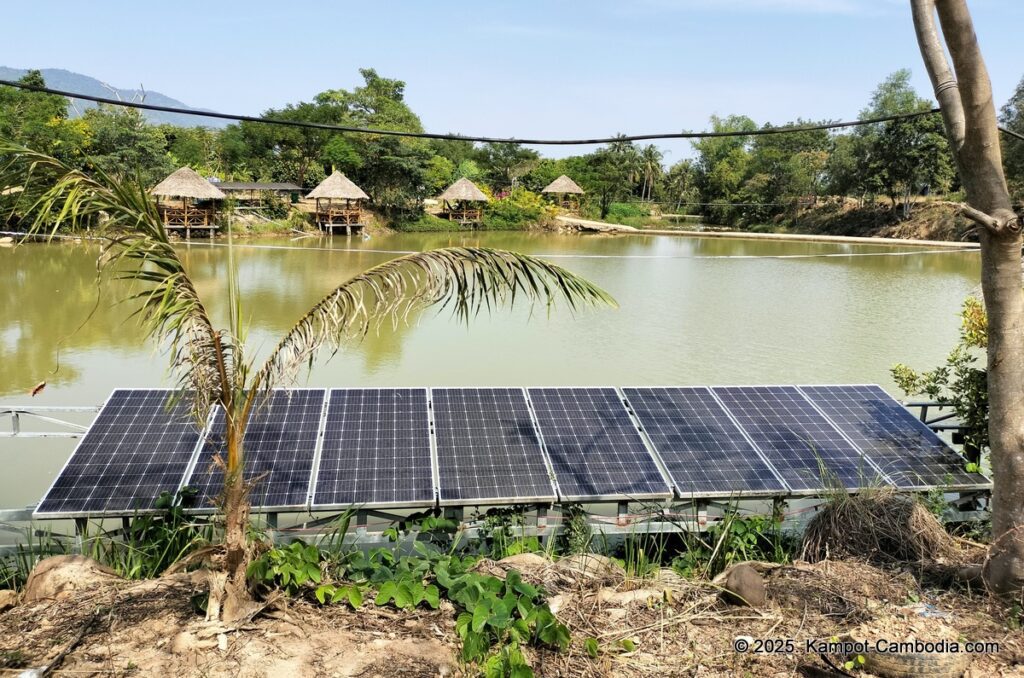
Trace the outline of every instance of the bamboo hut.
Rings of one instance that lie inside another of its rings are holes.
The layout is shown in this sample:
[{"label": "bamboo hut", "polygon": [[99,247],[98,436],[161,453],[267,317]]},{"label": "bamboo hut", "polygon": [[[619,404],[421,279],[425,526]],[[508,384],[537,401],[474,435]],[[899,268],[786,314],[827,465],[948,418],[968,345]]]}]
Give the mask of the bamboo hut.
[{"label": "bamboo hut", "polygon": [[542,190],[542,193],[552,195],[559,206],[571,212],[575,212],[579,210],[579,196],[585,194],[584,190],[571,179],[565,175],[561,175]]},{"label": "bamboo hut", "polygon": [[466,178],[461,178],[441,194],[439,198],[443,205],[442,212],[450,221],[457,221],[461,224],[478,224],[482,220],[483,204],[488,202],[487,196],[472,182]]},{"label": "bamboo hut", "polygon": [[307,199],[315,199],[315,220],[319,227],[333,233],[335,226],[344,226],[347,235],[362,228],[362,202],[370,197],[342,173],[335,171],[307,195]]},{"label": "bamboo hut", "polygon": [[[175,171],[151,190],[150,194],[157,197],[157,206],[166,229],[183,230],[187,239],[193,230],[207,230],[211,238],[219,226],[216,222],[216,211],[209,202],[226,198],[225,194],[193,170],[186,166]],[[177,204],[161,202],[160,198],[177,199]]]}]

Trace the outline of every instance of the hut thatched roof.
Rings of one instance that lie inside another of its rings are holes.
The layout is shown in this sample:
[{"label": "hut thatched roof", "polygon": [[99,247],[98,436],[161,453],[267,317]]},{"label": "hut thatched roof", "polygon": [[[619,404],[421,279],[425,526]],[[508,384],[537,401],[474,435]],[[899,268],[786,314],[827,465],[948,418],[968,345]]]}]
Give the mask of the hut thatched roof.
[{"label": "hut thatched roof", "polygon": [[466,178],[461,178],[446,190],[439,196],[439,200],[448,201],[471,201],[488,202],[488,198],[473,182]]},{"label": "hut thatched roof", "polygon": [[543,189],[541,193],[568,194],[583,194],[586,192],[570,178],[563,174],[556,179]]},{"label": "hut thatched roof", "polygon": [[150,194],[157,196],[200,199],[225,199],[225,194],[189,167],[182,167],[171,174],[151,190]]},{"label": "hut thatched roof", "polygon": [[331,175],[324,180],[305,197],[310,199],[323,198],[357,200],[370,198],[367,194],[344,175],[335,170]]}]

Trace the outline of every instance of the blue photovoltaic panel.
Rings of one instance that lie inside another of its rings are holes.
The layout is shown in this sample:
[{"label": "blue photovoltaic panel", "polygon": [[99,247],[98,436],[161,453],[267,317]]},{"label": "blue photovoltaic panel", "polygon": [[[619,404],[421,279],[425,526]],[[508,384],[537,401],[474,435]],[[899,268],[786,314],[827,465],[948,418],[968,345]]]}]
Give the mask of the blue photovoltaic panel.
[{"label": "blue photovoltaic panel", "polygon": [[518,388],[444,388],[431,390],[437,451],[440,504],[455,504],[468,502],[495,503],[534,502],[551,502],[556,499],[555,492],[523,390]]},{"label": "blue photovoltaic panel", "polygon": [[[301,508],[306,505],[325,392],[321,389],[281,389],[273,392],[265,403],[260,404],[251,412],[244,439],[244,477],[246,481],[256,481],[249,497],[254,508]],[[196,508],[211,507],[223,489],[223,471],[214,459],[217,454],[225,461],[227,452],[224,444],[225,424],[223,411],[218,410],[193,471],[186,484],[198,490]]]},{"label": "blue photovoltaic panel", "polygon": [[787,489],[770,467],[747,439],[706,387],[680,387],[676,388],[624,388],[623,392],[671,477],[679,497],[708,496],[785,493]]},{"label": "blue photovoltaic panel", "polygon": [[855,447],[793,386],[765,386],[761,387],[716,387],[712,389],[741,427],[794,491],[814,491],[838,482],[842,487],[850,490],[886,483]]},{"label": "blue photovoltaic panel", "polygon": [[534,388],[527,391],[537,418],[543,441],[554,471],[560,497],[567,501],[650,499],[671,497],[671,491],[650,454],[616,391],[611,388]]},{"label": "blue photovoltaic panel", "polygon": [[127,513],[151,510],[157,497],[163,492],[176,492],[199,441],[200,431],[190,414],[188,402],[183,401],[168,410],[167,405],[171,392],[166,390],[133,390],[117,389],[111,396],[36,509],[36,514],[101,514],[106,512]]},{"label": "blue photovoltaic panel", "polygon": [[799,388],[899,487],[906,489],[926,489],[932,487],[947,487],[951,489],[974,489],[988,486],[990,481],[980,474],[965,471],[965,460],[951,449],[926,425],[877,385],[842,385],[838,386],[804,386]]},{"label": "blue photovoltaic panel", "polygon": [[434,503],[433,474],[431,456],[427,392],[425,388],[397,388],[393,389],[335,389],[330,392],[322,452],[313,495],[312,508],[347,507],[428,506]]}]

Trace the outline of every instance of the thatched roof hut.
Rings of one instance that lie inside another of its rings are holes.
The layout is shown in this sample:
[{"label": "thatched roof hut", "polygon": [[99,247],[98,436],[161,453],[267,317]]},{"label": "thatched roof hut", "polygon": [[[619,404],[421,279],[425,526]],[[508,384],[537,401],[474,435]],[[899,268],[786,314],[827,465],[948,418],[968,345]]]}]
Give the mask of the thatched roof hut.
[{"label": "thatched roof hut", "polygon": [[546,187],[542,191],[542,193],[561,194],[575,194],[581,195],[586,192],[567,176],[563,174],[553,181]]},{"label": "thatched roof hut", "polygon": [[369,199],[368,195],[360,188],[339,171],[335,171],[324,180],[307,195],[307,199],[317,199],[321,198],[332,199],[358,200]]},{"label": "thatched roof hut", "polygon": [[151,190],[149,194],[162,197],[187,198],[198,200],[220,200],[226,198],[225,194],[189,167],[182,167],[171,174]]},{"label": "thatched roof hut", "polygon": [[488,198],[473,182],[466,178],[462,178],[457,181],[439,196],[439,200],[447,202],[465,201],[472,202],[489,202]]}]

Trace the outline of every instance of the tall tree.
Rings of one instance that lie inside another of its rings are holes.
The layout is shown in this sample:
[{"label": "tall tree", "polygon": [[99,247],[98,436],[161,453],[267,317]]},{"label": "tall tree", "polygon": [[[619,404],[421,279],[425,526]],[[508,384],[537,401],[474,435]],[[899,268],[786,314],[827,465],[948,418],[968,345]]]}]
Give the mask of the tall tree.
[{"label": "tall tree", "polygon": [[[1024,197],[1024,140],[1010,135],[1004,135],[1002,139],[1004,165],[1007,181],[1012,193],[1018,200]],[[1022,78],[1011,97],[1000,110],[999,122],[1008,130],[1024,135],[1024,78]]]},{"label": "tall tree", "polygon": [[[1024,399],[1024,293],[1021,267],[1022,221],[1013,210],[1003,170],[996,114],[988,72],[981,52],[966,0],[911,0],[915,29],[922,56],[941,107],[943,119],[967,198],[963,213],[977,223],[981,249],[983,294],[988,316],[987,374],[990,413],[989,438],[993,477],[992,522],[993,539],[982,575],[992,590],[1005,594],[1019,594],[1024,584]],[[953,63],[947,61],[946,48]]]},{"label": "tall tree", "polygon": [[518,144],[487,143],[482,146],[478,153],[479,160],[493,188],[500,189],[512,188],[520,177],[529,172],[539,160],[539,153]]}]

